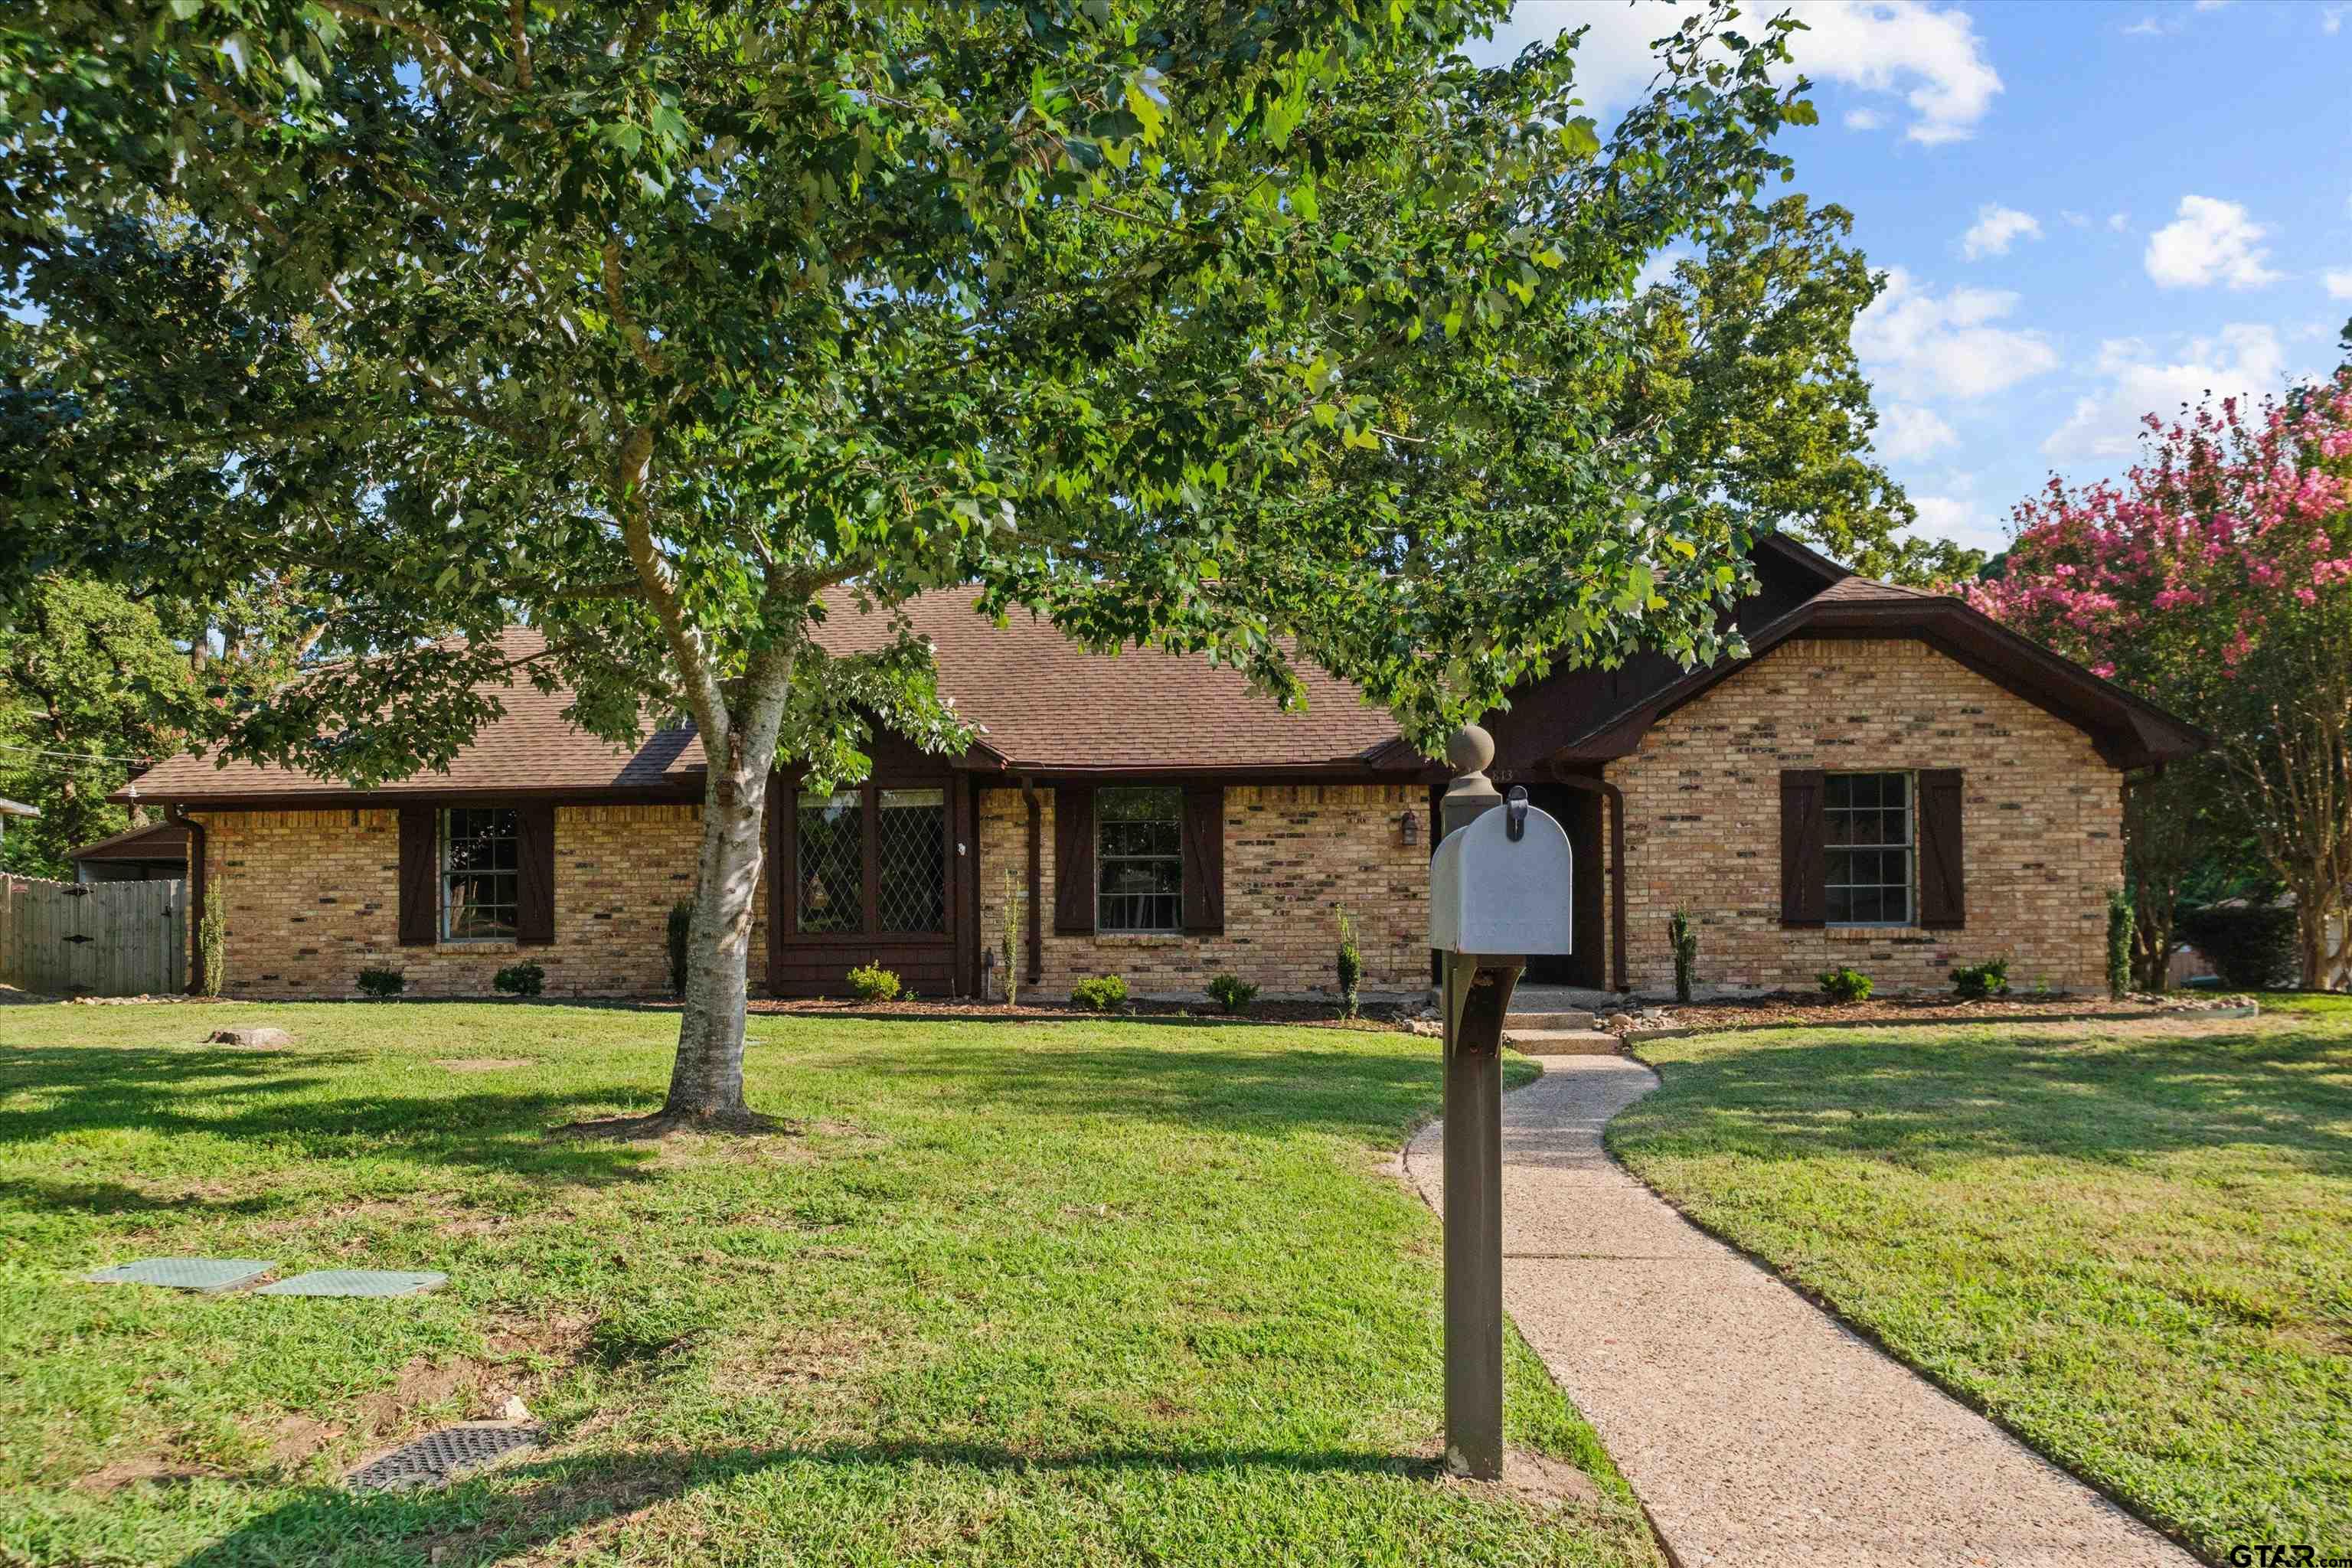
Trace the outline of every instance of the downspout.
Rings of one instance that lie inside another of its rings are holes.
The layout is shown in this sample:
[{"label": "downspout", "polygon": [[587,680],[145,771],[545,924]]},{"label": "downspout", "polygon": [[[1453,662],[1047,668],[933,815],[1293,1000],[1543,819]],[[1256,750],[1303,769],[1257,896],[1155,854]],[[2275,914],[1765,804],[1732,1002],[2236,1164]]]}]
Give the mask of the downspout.
[{"label": "downspout", "polygon": [[192,994],[206,994],[206,962],[201,932],[208,898],[208,843],[205,824],[188,816],[184,806],[171,806],[168,819],[183,822],[187,829],[189,877],[185,902],[189,952],[187,992]]},{"label": "downspout", "polygon": [[1042,886],[1042,801],[1031,779],[1024,775],[1018,781],[1027,810],[1026,827],[1026,971],[1024,984],[1034,985],[1042,983],[1042,931],[1040,903]]}]

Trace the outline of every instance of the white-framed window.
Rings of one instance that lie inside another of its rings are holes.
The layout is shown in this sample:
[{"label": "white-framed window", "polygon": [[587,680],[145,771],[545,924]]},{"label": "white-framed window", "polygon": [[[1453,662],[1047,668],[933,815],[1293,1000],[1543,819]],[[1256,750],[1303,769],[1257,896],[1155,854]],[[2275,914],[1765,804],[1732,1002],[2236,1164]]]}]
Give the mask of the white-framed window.
[{"label": "white-framed window", "polygon": [[1101,788],[1096,793],[1097,903],[1097,930],[1105,932],[1176,932],[1183,929],[1182,884],[1183,792],[1176,786]]},{"label": "white-framed window", "polygon": [[440,939],[448,942],[513,940],[518,932],[520,847],[518,813],[512,808],[451,807],[442,811],[440,827]]},{"label": "white-framed window", "polygon": [[1829,773],[1825,777],[1826,921],[1832,925],[1909,925],[1916,912],[1916,792],[1913,775],[1904,772]]}]

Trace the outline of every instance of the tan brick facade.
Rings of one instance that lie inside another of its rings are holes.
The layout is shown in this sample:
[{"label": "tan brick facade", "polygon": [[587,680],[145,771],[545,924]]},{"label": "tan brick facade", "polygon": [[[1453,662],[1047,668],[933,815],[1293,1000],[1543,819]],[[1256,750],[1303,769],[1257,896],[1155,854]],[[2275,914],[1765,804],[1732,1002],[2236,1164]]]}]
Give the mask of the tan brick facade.
[{"label": "tan brick facade", "polygon": [[[2121,880],[2120,778],[2082,732],[1916,640],[1818,640],[1787,642],[1654,726],[1634,755],[1609,765],[1607,775],[1625,795],[1629,981],[1644,994],[1672,990],[1667,920],[1680,907],[1699,921],[1698,979],[1703,988],[1811,989],[1820,970],[1848,964],[1871,975],[1882,991],[1948,988],[1949,967],[2007,955],[2013,986],[2084,990],[2104,985],[2105,898]],[[1780,770],[1964,769],[1964,930],[1789,929],[1780,925]]]},{"label": "tan brick facade", "polygon": [[[1042,979],[1033,989],[1042,997],[1066,997],[1076,980],[1095,974],[1118,973],[1136,994],[1199,994],[1215,973],[1236,973],[1267,994],[1335,994],[1336,910],[1344,905],[1357,924],[1365,993],[1419,992],[1428,986],[1426,791],[1419,785],[1233,785],[1223,791],[1224,931],[1218,936],[1065,936],[1055,933],[1054,795],[1041,787]],[[983,951],[1001,952],[1007,867],[1019,878],[1026,866],[1026,807],[1018,791],[990,790],[981,797],[981,895]],[[1399,819],[1409,806],[1420,814],[1423,832],[1415,847],[1403,845]]]},{"label": "tan brick facade", "polygon": [[[210,898],[226,901],[227,990],[237,995],[337,996],[356,994],[356,975],[362,967],[391,966],[405,973],[407,995],[489,996],[497,970],[522,961],[542,965],[549,995],[649,995],[667,992],[667,921],[671,905],[691,896],[701,827],[698,805],[561,806],[556,813],[556,940],[551,946],[476,942],[406,948],[397,944],[398,818],[392,809],[194,813],[205,826]],[[763,884],[751,948],[752,983],[764,981],[766,958]]]}]

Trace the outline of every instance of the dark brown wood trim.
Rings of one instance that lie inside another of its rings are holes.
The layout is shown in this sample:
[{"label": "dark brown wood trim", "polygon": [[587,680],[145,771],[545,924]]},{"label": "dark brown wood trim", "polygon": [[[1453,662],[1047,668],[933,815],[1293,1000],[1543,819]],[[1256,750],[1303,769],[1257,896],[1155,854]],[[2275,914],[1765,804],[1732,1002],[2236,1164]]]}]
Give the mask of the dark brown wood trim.
[{"label": "dark brown wood trim", "polygon": [[1042,982],[1042,801],[1034,787],[1024,780],[1023,792],[1026,805],[1025,984],[1035,984]]},{"label": "dark brown wood trim", "polygon": [[202,923],[207,910],[209,891],[208,858],[208,837],[205,824],[184,815],[184,809],[174,807],[176,820],[183,822],[187,829],[188,886],[186,896],[187,936],[189,946],[187,993],[204,995],[208,978],[206,960],[201,937]]}]

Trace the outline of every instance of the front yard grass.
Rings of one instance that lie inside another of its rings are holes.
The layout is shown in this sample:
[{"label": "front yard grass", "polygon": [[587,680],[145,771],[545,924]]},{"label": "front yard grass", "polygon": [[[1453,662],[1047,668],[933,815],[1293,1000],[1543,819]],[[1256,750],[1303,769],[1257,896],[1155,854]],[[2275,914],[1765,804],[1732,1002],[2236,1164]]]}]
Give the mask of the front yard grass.
[{"label": "front yard grass", "polygon": [[[548,1139],[558,1124],[650,1109],[666,1080],[676,1015],[584,1005],[306,1005],[0,1008],[0,1561],[10,1563],[959,1563],[1656,1564],[1651,1536],[1592,1436],[1522,1345],[1511,1348],[1511,1441],[1572,1462],[1598,1482],[1598,1498],[1556,1506],[1431,1479],[1442,1410],[1437,1225],[1381,1167],[1439,1089],[1434,1043],[1379,1032],[1113,1022],[989,1025],[755,1018],[749,1079],[753,1105],[802,1121],[799,1136],[634,1144]],[[90,1267],[165,1252],[272,1258],[280,1276],[320,1266],[446,1269],[441,1293],[394,1302],[213,1296],[74,1282]],[[353,1496],[337,1479],[357,1458],[443,1422],[492,1411],[516,1393],[553,1435],[541,1455],[437,1494]],[[231,1022],[289,1029],[293,1048],[255,1052],[193,1042]]]},{"label": "front yard grass", "polygon": [[1789,1030],[1656,1041],[1641,1047],[1664,1086],[1611,1124],[1609,1144],[1636,1173],[1705,1226],[1762,1258],[2047,1454],[2221,1561],[2240,1543],[2301,1542],[2352,1552],[2352,1005],[2315,998],[2261,1020],[1843,1032]]}]

